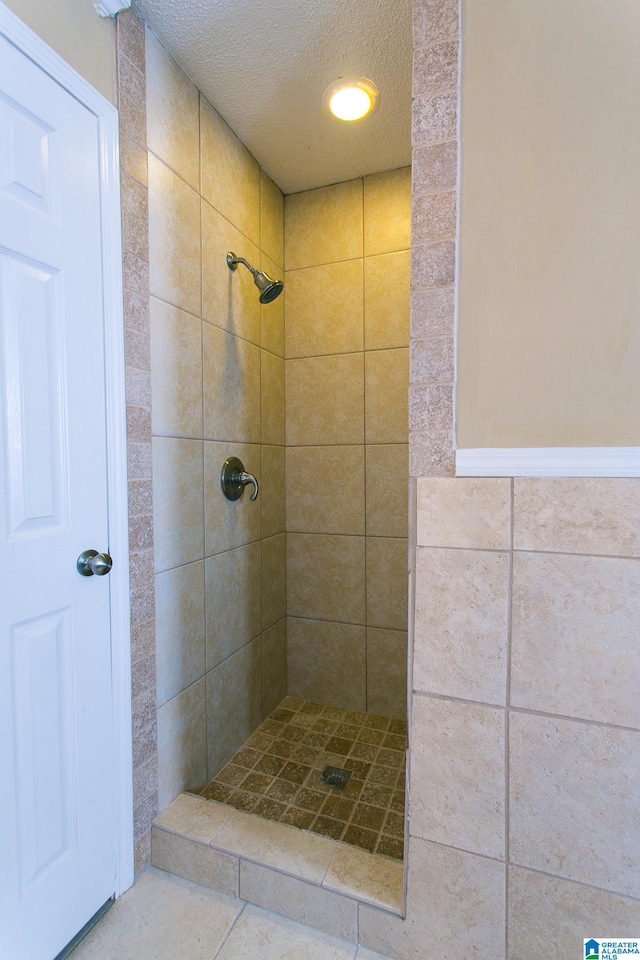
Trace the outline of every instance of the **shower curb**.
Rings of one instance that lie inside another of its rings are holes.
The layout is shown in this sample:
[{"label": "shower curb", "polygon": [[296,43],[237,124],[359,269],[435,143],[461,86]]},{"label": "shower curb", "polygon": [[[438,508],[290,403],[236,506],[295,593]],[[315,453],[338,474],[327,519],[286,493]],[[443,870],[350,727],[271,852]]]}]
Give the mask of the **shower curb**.
[{"label": "shower curb", "polygon": [[351,942],[359,943],[359,905],[371,906],[396,917],[402,917],[404,868],[400,863],[306,831],[265,819],[195,795],[183,793],[154,820],[152,832],[152,862],[154,866],[232,897],[237,897]]}]

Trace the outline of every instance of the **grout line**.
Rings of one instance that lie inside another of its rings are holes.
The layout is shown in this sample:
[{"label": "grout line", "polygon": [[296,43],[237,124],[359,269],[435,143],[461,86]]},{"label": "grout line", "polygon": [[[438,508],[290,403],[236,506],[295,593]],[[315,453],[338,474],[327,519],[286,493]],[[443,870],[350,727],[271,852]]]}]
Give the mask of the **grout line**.
[{"label": "grout line", "polygon": [[[243,913],[247,905],[247,901],[242,901],[243,904],[237,916],[231,925],[218,949],[213,956],[212,960],[216,960],[219,956],[226,943]],[[239,867],[238,869],[238,894],[237,899],[241,899],[239,896]]]},{"label": "grout line", "polygon": [[[514,529],[514,482],[511,478],[510,485],[509,549],[508,560],[507,629],[506,685],[505,690],[506,706],[504,712],[505,735],[504,746],[505,802],[504,814],[505,818],[504,849],[505,860],[508,861],[510,850],[510,714],[509,707],[511,700],[512,625],[513,609],[513,551]],[[509,956],[509,925],[508,921],[509,907],[508,870],[505,870],[504,884],[505,908],[505,957]]]}]

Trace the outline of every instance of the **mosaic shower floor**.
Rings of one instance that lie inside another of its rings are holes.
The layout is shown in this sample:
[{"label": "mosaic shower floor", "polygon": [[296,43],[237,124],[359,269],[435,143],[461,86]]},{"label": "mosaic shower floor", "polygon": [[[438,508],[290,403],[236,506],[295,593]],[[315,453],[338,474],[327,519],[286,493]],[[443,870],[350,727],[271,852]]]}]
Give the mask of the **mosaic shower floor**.
[{"label": "mosaic shower floor", "polygon": [[[398,859],[403,859],[407,722],[382,716],[345,710],[288,696],[260,726],[210,784],[201,791],[201,796],[274,820],[354,845],[370,852]],[[326,765],[351,770],[353,775],[344,789],[327,786],[319,779]]]}]

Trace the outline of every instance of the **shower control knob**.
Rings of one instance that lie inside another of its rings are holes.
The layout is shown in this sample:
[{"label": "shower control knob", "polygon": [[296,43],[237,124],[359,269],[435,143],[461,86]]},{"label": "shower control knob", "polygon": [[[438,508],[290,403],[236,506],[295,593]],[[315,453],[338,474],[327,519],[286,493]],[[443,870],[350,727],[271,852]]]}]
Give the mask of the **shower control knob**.
[{"label": "shower control knob", "polygon": [[259,487],[257,479],[251,474],[245,471],[242,461],[236,457],[231,457],[224,461],[220,479],[222,491],[227,499],[231,500],[235,500],[239,499],[244,491],[244,487],[249,484],[253,485],[254,489],[250,499],[255,502],[259,492]]},{"label": "shower control knob", "polygon": [[107,553],[100,553],[94,550],[86,550],[78,557],[76,565],[79,574],[86,577],[93,576],[103,576],[108,574],[112,568],[113,562],[111,556]]}]

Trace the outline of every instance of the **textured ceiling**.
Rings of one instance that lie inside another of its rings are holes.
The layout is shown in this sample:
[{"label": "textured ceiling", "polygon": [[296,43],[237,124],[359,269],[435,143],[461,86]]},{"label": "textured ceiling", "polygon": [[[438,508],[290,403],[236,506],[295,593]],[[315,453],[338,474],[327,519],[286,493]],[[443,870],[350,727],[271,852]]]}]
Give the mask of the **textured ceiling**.
[{"label": "textured ceiling", "polygon": [[[136,7],[198,87],[284,192],[291,193],[410,164],[411,84],[411,0],[136,0]],[[364,76],[373,80],[381,90],[378,110],[368,119],[352,125],[340,123],[324,113],[320,100],[324,87],[341,76]]]}]

